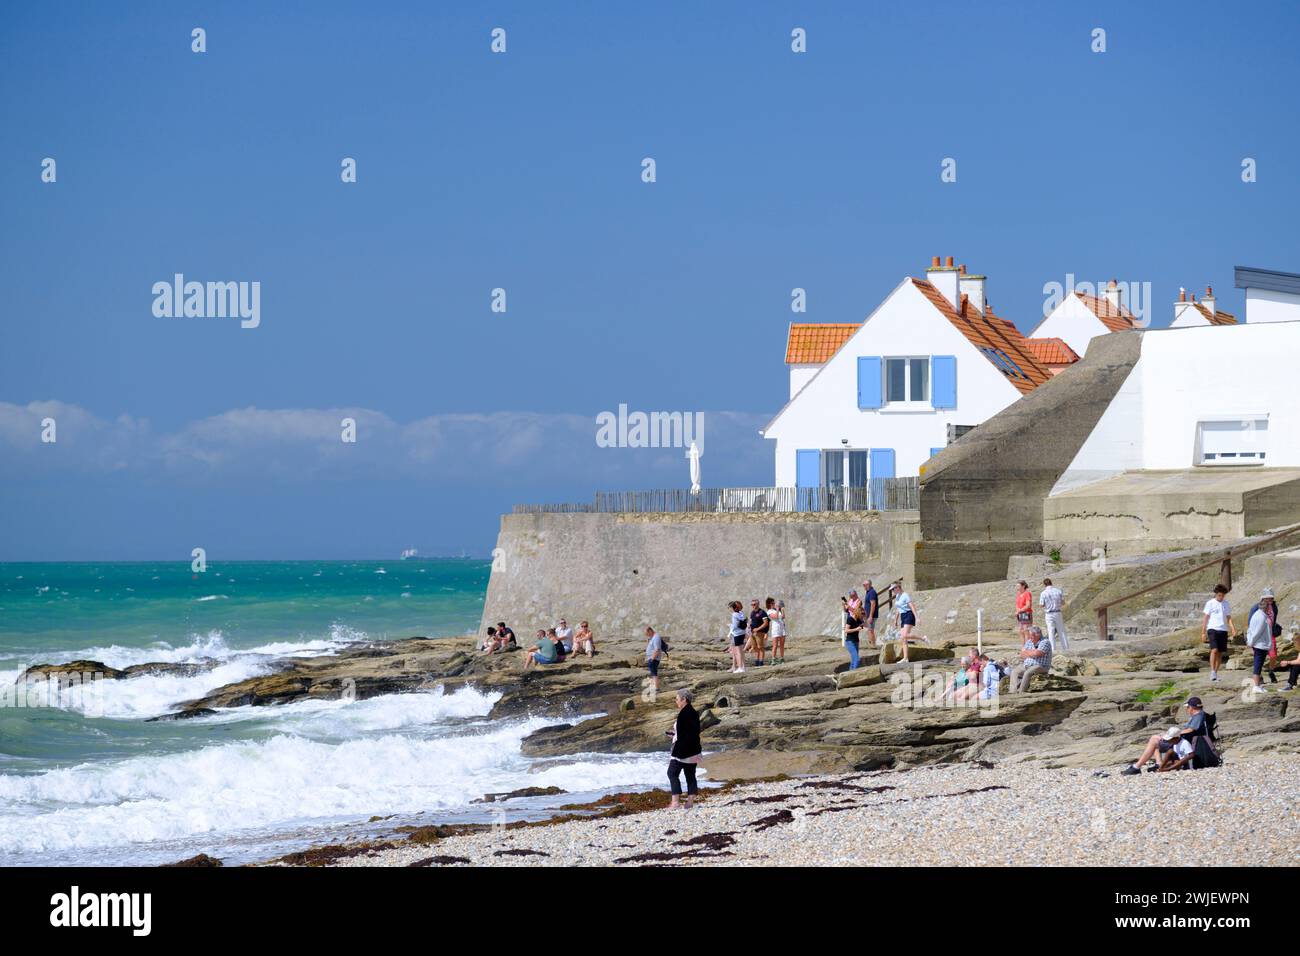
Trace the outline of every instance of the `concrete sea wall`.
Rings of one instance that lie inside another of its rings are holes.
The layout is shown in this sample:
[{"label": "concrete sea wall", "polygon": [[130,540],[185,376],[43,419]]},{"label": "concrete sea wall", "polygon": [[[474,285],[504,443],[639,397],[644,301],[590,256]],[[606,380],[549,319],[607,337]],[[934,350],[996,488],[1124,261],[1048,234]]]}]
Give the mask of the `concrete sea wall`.
[{"label": "concrete sea wall", "polygon": [[585,617],[597,635],[630,637],[652,624],[671,640],[720,642],[729,614],[728,601],[772,597],[786,601],[791,634],[839,634],[839,597],[869,577],[878,584],[900,576],[910,580],[913,549],[919,529],[917,512],[844,512],[819,514],[532,514],[503,516],[480,631],[503,619],[523,638],[563,617],[574,627]]}]

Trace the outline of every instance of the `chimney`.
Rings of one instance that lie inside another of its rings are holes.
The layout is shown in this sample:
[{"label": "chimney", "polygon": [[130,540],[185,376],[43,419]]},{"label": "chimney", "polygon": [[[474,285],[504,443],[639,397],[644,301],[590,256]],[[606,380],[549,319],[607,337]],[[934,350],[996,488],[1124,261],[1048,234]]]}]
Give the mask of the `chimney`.
[{"label": "chimney", "polygon": [[953,264],[953,257],[949,256],[941,266],[939,257],[933,257],[931,266],[927,271],[927,278],[949,302],[955,310],[960,309],[959,290],[959,278],[960,274]]},{"label": "chimney", "polygon": [[1216,301],[1211,286],[1207,285],[1205,294],[1203,300],[1203,304],[1212,317],[1217,314]]},{"label": "chimney", "polygon": [[[1178,300],[1175,302],[1174,313],[1174,323],[1177,324],[1184,313],[1191,308],[1190,304],[1194,299],[1194,297],[1189,297],[1185,287],[1180,287]],[[1196,317],[1193,310],[1189,315]]]},{"label": "chimney", "polygon": [[1118,284],[1116,279],[1111,279],[1105,291],[1104,296],[1110,312],[1115,315],[1119,315],[1122,304],[1122,291]]},{"label": "chimney", "polygon": [[966,274],[964,265],[959,268],[959,292],[968,298],[970,305],[981,313],[985,312],[987,308],[985,296],[985,288],[986,276],[980,275]]}]

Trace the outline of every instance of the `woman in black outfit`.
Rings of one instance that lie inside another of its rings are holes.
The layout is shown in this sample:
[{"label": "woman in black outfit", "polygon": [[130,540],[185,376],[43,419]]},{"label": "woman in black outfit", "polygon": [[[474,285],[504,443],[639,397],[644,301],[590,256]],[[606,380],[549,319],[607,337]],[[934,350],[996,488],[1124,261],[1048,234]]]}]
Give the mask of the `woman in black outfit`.
[{"label": "woman in black outfit", "polygon": [[668,732],[673,738],[668,774],[672,795],[670,808],[678,808],[681,791],[680,775],[684,770],[687,786],[685,809],[691,809],[693,797],[697,794],[696,772],[697,764],[702,753],[699,716],[691,703],[691,693],[683,689],[676,692],[676,702],[678,713],[673,730]]}]

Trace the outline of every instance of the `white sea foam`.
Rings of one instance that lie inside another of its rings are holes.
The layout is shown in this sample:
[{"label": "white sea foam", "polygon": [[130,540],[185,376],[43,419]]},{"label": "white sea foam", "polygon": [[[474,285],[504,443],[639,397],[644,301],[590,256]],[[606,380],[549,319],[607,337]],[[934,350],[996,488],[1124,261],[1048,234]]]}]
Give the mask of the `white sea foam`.
[{"label": "white sea foam", "polygon": [[[539,773],[528,772],[533,762],[519,755],[521,739],[551,721],[534,718],[495,723],[480,731],[435,737],[404,735],[390,731],[415,723],[485,714],[494,698],[466,688],[453,694],[407,694],[323,708],[284,709],[285,728],[298,727],[265,740],[213,745],[181,754],[137,757],[47,771],[38,775],[0,775],[0,862],[13,855],[201,838],[209,846],[222,836],[252,831],[283,831],[309,824],[361,820],[373,813],[408,813],[463,808],[477,795],[530,785],[555,786],[574,792],[657,782],[663,775],[663,757],[576,758],[570,762],[551,762]],[[342,742],[319,741],[304,733],[363,733]]]},{"label": "white sea foam", "polygon": [[[322,656],[336,653],[340,644],[366,639],[365,633],[336,623],[329,639],[275,642],[246,649],[231,649],[218,629],[193,638],[190,644],[174,647],[162,642],[148,647],[96,647],[42,656],[42,661],[61,663],[74,660],[94,660],[116,669],[144,663],[168,663],[217,662],[215,666],[189,676],[171,674],[141,675],[118,680],[95,681],[84,693],[54,694],[43,682],[35,686],[26,699],[32,705],[56,706],[85,713],[90,716],[124,719],[141,719],[172,712],[179,703],[198,698],[218,687],[266,673],[275,658],[294,656]],[[12,685],[24,668],[0,671],[0,686]]]}]

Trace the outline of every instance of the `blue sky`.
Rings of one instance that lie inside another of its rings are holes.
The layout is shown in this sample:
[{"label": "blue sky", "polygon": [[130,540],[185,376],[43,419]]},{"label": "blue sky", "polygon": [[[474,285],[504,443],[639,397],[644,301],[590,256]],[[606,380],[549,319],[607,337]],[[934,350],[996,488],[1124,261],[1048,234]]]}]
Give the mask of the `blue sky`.
[{"label": "blue sky", "polygon": [[[1241,313],[1234,264],[1299,271],[1300,129],[1293,120],[1300,16],[1293,4],[1000,4],[758,3],[348,4],[33,4],[7,9],[0,37],[0,288],[4,289],[0,371],[0,559],[186,558],[194,545],[226,558],[386,556],[402,548],[487,554],[501,513],[517,501],[586,499],[594,489],[676,486],[687,474],[679,450],[596,449],[594,416],[618,408],[706,412],[705,485],[770,483],[772,454],[755,431],[786,399],[783,345],[790,319],[859,322],[905,274],[921,274],[931,255],[951,255],[989,277],[989,301],[1028,331],[1041,315],[1045,282],[1077,279],[1152,282],[1155,326],[1168,323],[1178,287],[1215,286],[1221,308]],[[262,325],[153,316],[151,286],[179,271],[191,279],[260,281]],[[356,446],[323,448],[342,413],[364,423]],[[58,408],[59,443],[40,447],[35,422]],[[807,315],[791,315],[790,289],[807,289]],[[358,160],[358,183],[340,183],[342,157]],[[492,28],[507,29],[507,54],[488,51]],[[808,53],[790,52],[791,28],[807,29]],[[958,160],[957,183],[939,181],[942,158]],[[489,311],[492,288],[507,289],[507,313]],[[40,182],[40,161],[57,159],[58,182]],[[190,52],[190,30],[207,30],[207,53]],[[1242,158],[1257,160],[1258,182],[1241,183]],[[1090,52],[1093,28],[1106,29],[1107,52]],[[657,183],[639,178],[645,156],[657,160]]]}]

